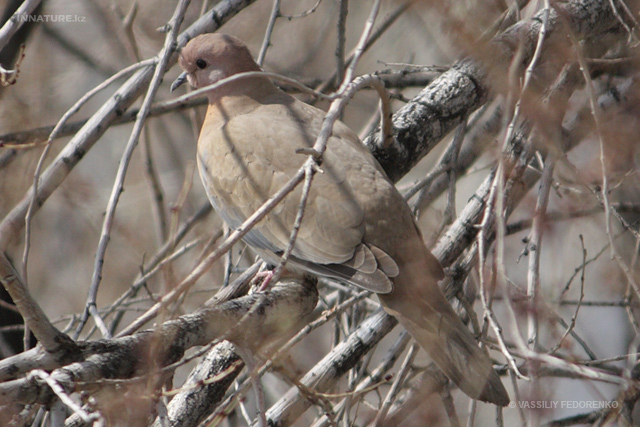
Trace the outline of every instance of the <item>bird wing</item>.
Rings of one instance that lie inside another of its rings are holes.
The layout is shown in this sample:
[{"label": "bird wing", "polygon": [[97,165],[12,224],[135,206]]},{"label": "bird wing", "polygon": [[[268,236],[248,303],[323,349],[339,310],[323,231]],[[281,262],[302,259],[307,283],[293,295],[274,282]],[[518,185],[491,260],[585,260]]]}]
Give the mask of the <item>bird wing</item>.
[{"label": "bird wing", "polygon": [[[231,227],[236,228],[293,177],[307,158],[296,150],[312,147],[322,122],[323,112],[312,107],[295,108],[281,103],[261,105],[251,112],[230,117],[214,126],[204,126],[199,143],[198,163],[207,193],[214,207]],[[344,135],[331,135],[321,168],[322,172],[314,176],[291,260],[295,265],[314,273],[345,280],[375,292],[386,293],[393,289],[389,278],[397,274],[397,264],[379,248],[362,243],[365,230],[363,206],[358,201],[362,198],[349,181],[353,173],[371,173],[378,167],[376,163],[360,159],[364,149],[354,135],[355,141],[344,141]],[[298,186],[245,236],[245,242],[261,250],[280,255],[287,246],[300,204],[303,186]]]}]

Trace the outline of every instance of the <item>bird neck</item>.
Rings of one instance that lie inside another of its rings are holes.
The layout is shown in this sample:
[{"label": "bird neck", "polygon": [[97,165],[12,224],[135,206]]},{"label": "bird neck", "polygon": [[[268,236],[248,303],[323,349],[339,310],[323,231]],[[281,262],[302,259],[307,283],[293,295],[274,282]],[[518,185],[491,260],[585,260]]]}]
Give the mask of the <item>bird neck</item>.
[{"label": "bird neck", "polygon": [[269,79],[260,77],[252,77],[229,83],[214,91],[208,94],[209,105],[208,114],[213,114],[214,116],[229,117],[230,114],[235,115],[248,113],[264,103],[265,100],[273,97],[286,96],[283,92],[274,85]]},{"label": "bird neck", "polygon": [[210,106],[223,100],[227,100],[235,98],[248,98],[259,99],[277,91],[279,91],[267,77],[248,77],[227,83],[213,91],[207,94]]}]

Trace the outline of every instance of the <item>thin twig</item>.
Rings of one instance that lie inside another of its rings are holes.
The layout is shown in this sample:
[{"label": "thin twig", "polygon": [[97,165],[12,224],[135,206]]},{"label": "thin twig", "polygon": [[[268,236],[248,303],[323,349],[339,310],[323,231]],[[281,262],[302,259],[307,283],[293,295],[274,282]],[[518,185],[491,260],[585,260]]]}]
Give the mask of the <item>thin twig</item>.
[{"label": "thin twig", "polygon": [[569,37],[574,47],[574,49],[585,83],[590,106],[595,126],[595,131],[597,135],[599,144],[602,181],[601,187],[599,193],[600,199],[604,206],[605,224],[605,229],[610,245],[611,258],[615,260],[621,270],[625,275],[631,288],[636,293],[636,297],[640,298],[640,288],[633,274],[620,255],[615,244],[613,233],[611,227],[612,208],[609,198],[609,188],[608,175],[606,163],[605,142],[602,124],[601,109],[597,102],[594,85],[581,47],[575,35],[569,30]]},{"label": "thin twig", "polygon": [[[22,131],[0,135],[0,148],[5,147],[13,147],[17,149],[27,149],[44,143],[55,127],[56,126],[45,126]],[[149,111],[148,117],[154,117],[173,112],[178,110],[190,108],[206,104],[206,98],[192,99],[187,101],[175,100],[173,99],[155,103]],[[59,138],[71,135],[75,133],[89,121],[86,119],[68,123],[62,126],[56,134],[54,138]],[[112,126],[129,123],[136,120],[139,108],[132,108],[125,113],[119,116],[112,122]],[[0,168],[4,165],[0,158]]]},{"label": "thin twig", "polygon": [[350,62],[345,72],[345,75],[340,88],[338,89],[338,93],[341,93],[352,80],[355,70],[360,58],[364,52],[369,41],[373,28],[376,19],[380,8],[381,0],[375,0],[364,28],[354,51],[353,59]]},{"label": "thin twig", "polygon": [[56,329],[40,306],[30,293],[16,270],[5,253],[0,253],[0,282],[9,294],[24,320],[25,325],[32,331],[34,335],[46,352],[54,354],[66,345],[73,346],[68,337]]},{"label": "thin twig", "polygon": [[401,387],[404,383],[406,377],[420,348],[418,344],[414,343],[410,348],[408,353],[404,360],[396,377],[381,407],[376,415],[373,425],[377,427],[385,425],[385,419],[393,401],[396,399]]},{"label": "thin twig", "polygon": [[40,177],[44,162],[51,147],[52,141],[57,138],[61,130],[72,116],[95,95],[120,78],[127,75],[136,70],[145,67],[156,64],[157,60],[155,58],[134,64],[123,69],[104,81],[81,97],[62,117],[54,127],[45,143],[45,147],[39,159],[34,173],[33,190],[32,196],[25,217],[25,241],[22,260],[22,274],[24,282],[28,287],[28,258],[30,249],[31,229],[30,231],[32,217],[34,213],[34,208],[36,204],[36,197],[40,180]]},{"label": "thin twig", "polygon": [[[56,158],[43,173],[37,205],[38,209],[65,180],[87,152],[92,148],[109,127],[144,91],[152,77],[153,70],[150,66],[139,71],[120,87],[82,127],[61,151]],[[214,31],[255,0],[227,0],[216,5],[203,17],[194,23],[182,33],[178,39],[178,45],[182,46],[197,33]],[[0,222],[0,248],[5,248],[17,235],[23,228],[24,220],[32,195],[27,193]],[[171,61],[175,62],[177,55],[173,55]]]},{"label": "thin twig", "polygon": [[315,12],[319,6],[321,4],[322,0],[317,0],[315,5],[311,7],[311,8],[300,13],[295,15],[280,15],[284,18],[291,20],[298,18],[302,18],[307,16]]},{"label": "thin twig", "polygon": [[529,300],[530,308],[528,315],[528,341],[533,349],[538,350],[539,343],[538,328],[538,300],[540,296],[540,254],[542,243],[543,232],[546,221],[546,214],[550,190],[552,185],[555,162],[552,156],[547,156],[543,169],[539,187],[538,196],[534,213],[532,229],[529,240],[529,250],[530,254],[527,275],[527,296]]},{"label": "thin twig", "polygon": [[167,239],[167,227],[166,208],[164,202],[164,193],[156,166],[153,158],[151,138],[151,132],[148,125],[146,132],[142,133],[143,142],[141,146],[141,158],[143,165],[144,176],[148,186],[151,200],[151,210],[154,218],[156,242],[159,246]]},{"label": "thin twig", "polygon": [[117,335],[122,336],[130,334],[135,331],[148,321],[157,315],[160,309],[166,306],[174,301],[191,287],[211,266],[217,260],[225,253],[270,212],[273,208],[302,182],[305,175],[304,170],[302,167],[283,187],[270,198],[257,210],[235,230],[230,234],[228,238],[203,260],[170,292],[164,295],[159,302],[149,309],[141,316],[133,322],[124,330]]},{"label": "thin twig", "polygon": [[[485,317],[491,327],[496,335],[501,352],[505,357],[509,365],[518,378],[523,379],[529,379],[521,373],[514,358],[511,354],[503,338],[502,329],[489,305],[487,294],[487,286],[483,271],[486,263],[485,256],[487,252],[486,245],[487,240],[486,235],[492,216],[492,209],[493,205],[491,195],[494,191],[490,191],[490,197],[486,207],[484,216],[482,222],[479,226],[480,230],[477,235],[478,259],[478,264],[480,271],[479,278],[480,288],[479,293]],[[496,174],[493,180],[494,184],[491,186],[492,190],[497,187],[495,183],[501,178]]]},{"label": "thin twig", "polygon": [[45,371],[40,369],[35,369],[28,374],[30,378],[36,377],[46,382],[47,384],[60,400],[76,414],[81,417],[84,422],[90,423],[99,419],[100,415],[97,413],[90,414],[84,411],[66,392],[62,386]]},{"label": "thin twig", "polygon": [[263,66],[266,55],[268,49],[271,44],[271,39],[276,20],[281,16],[280,11],[280,0],[273,0],[273,4],[272,9],[267,26],[260,51],[256,62],[261,66]]},{"label": "thin twig", "polygon": [[338,87],[345,76],[345,60],[344,56],[346,41],[346,24],[349,7],[349,0],[339,0],[339,9],[337,23],[337,36],[335,54],[336,60],[335,83]]},{"label": "thin twig", "polygon": [[580,291],[579,299],[576,305],[575,311],[571,319],[570,324],[567,328],[565,332],[556,345],[547,353],[551,354],[555,353],[562,345],[567,336],[572,332],[576,325],[577,319],[578,314],[584,298],[584,291],[585,273],[587,262],[587,251],[584,245],[584,240],[582,235],[579,236],[582,249],[582,254],[583,256],[581,268],[581,272]]},{"label": "thin twig", "polygon": [[7,45],[12,37],[21,27],[27,20],[28,15],[32,14],[34,10],[38,7],[42,0],[25,0],[15,12],[0,29],[0,51],[4,49]]},{"label": "thin twig", "polygon": [[[364,47],[364,51],[368,50],[386,31],[408,8],[411,5],[412,1],[408,1],[401,4],[392,12],[388,15],[384,17],[382,21],[376,29],[372,33]],[[323,92],[335,82],[338,75],[334,72],[331,76],[327,78],[324,82],[317,87],[316,90]],[[345,65],[349,65],[355,59],[356,47],[348,56],[345,61]]]},{"label": "thin twig", "polygon": [[452,142],[453,148],[452,146],[451,155],[449,159],[450,165],[448,169],[449,189],[447,196],[447,203],[444,215],[443,223],[447,225],[451,224],[457,215],[456,214],[455,198],[456,196],[457,172],[457,165],[458,155],[463,142],[466,131],[467,123],[466,118],[459,126],[457,129]]},{"label": "thin twig", "polygon": [[638,27],[638,23],[634,15],[626,6],[624,1],[620,1],[627,14],[632,20],[634,23],[634,29],[629,26],[620,15],[614,1],[612,0],[608,0],[610,7],[618,21],[625,29],[629,36],[630,42],[632,39],[637,40],[637,37],[634,31]]},{"label": "thin twig", "polygon": [[305,171],[305,178],[302,188],[302,192],[298,208],[287,246],[281,258],[280,262],[274,271],[272,281],[277,281],[282,273],[293,250],[302,221],[311,187],[313,176],[320,170],[316,163],[319,159],[314,158],[310,156],[305,163],[303,167]]},{"label": "thin twig", "polygon": [[[175,258],[182,253],[182,249],[177,250],[171,254],[170,253],[183,238],[196,222],[200,220],[213,210],[208,200],[189,218],[183,223],[174,235],[172,235],[171,239],[164,244],[147,264],[141,274],[133,283],[128,290],[105,310],[103,314],[105,318],[115,311],[123,302],[136,295],[139,290],[156,272],[160,271],[161,264],[165,262],[165,257]],[[122,315],[121,311],[113,321],[110,330],[114,331],[117,327]],[[186,245],[182,248],[187,249],[190,245]]]},{"label": "thin twig", "polygon": [[87,321],[91,307],[95,306],[99,285],[101,281],[104,257],[110,237],[117,205],[123,189],[124,181],[130,160],[137,144],[153,99],[161,83],[170,58],[174,52],[179,29],[190,0],[181,0],[169,22],[170,29],[166,36],[164,46],[158,57],[158,63],[139,112],[128,142],[120,162],[114,184],[106,211],[100,238],[95,257],[95,261],[90,288],[88,294],[85,310],[74,336],[78,337]]}]

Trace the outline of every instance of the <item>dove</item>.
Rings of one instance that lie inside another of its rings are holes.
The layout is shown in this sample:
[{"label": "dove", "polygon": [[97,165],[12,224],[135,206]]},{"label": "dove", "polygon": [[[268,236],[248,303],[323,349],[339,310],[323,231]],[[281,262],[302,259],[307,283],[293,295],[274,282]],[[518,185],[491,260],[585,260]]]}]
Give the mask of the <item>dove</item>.
[{"label": "dove", "polygon": [[[338,120],[333,128],[321,160],[321,173],[315,174],[310,188],[302,222],[287,264],[287,269],[339,280],[376,293],[383,308],[403,325],[442,371],[465,393],[472,398],[502,406],[509,404],[509,397],[489,358],[448,302],[437,283],[444,275],[439,262],[426,247],[408,205],[372,155],[348,126]],[[230,35],[212,33],[194,37],[181,51],[178,62],[184,71],[172,84],[171,91],[186,81],[196,88],[201,88],[238,73],[256,71],[256,75],[227,83],[206,93],[208,105],[197,146],[197,162],[200,175],[210,202],[229,227],[236,229],[298,171],[315,142],[326,114],[323,110],[313,107],[282,91],[268,77],[259,75],[262,70],[242,41]],[[298,186],[243,237],[265,262],[276,266],[288,245],[300,202],[302,186]]]}]

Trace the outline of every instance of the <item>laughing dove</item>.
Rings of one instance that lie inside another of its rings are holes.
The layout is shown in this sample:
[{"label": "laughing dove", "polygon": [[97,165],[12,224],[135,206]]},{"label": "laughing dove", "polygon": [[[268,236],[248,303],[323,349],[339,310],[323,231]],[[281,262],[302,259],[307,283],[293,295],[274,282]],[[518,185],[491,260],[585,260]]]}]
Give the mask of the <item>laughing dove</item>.
[{"label": "laughing dove", "polygon": [[[503,406],[509,404],[509,398],[489,359],[449,304],[436,282],[444,276],[440,264],[425,246],[408,206],[372,155],[345,124],[336,121],[322,160],[322,173],[314,175],[303,220],[288,264],[290,269],[336,279],[376,292],[385,310],[397,318],[451,380],[470,397]],[[231,228],[237,228],[296,173],[306,158],[299,150],[313,147],[325,116],[325,112],[302,102],[280,90],[266,77],[256,76],[228,83],[208,93],[208,108],[198,141],[197,162],[203,183],[212,205]],[[233,36],[206,33],[191,40],[182,50],[179,61],[184,71],[172,86],[172,90],[187,80],[194,87],[201,88],[237,73],[260,70],[244,43]],[[302,187],[298,186],[243,238],[267,262],[276,266],[288,244],[300,202]]]}]

